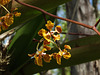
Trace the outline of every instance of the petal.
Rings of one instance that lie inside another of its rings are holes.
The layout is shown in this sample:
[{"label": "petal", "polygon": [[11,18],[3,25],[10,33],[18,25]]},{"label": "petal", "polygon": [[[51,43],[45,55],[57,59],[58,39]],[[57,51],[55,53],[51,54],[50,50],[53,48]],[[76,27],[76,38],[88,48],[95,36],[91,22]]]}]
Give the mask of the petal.
[{"label": "petal", "polygon": [[66,53],[68,51],[65,49],[63,49],[62,52]]},{"label": "petal", "polygon": [[44,26],[48,27],[46,28],[51,31],[54,26],[54,22],[53,24],[50,20],[46,22],[48,23]]},{"label": "petal", "polygon": [[64,48],[67,49],[71,50],[71,47],[68,45],[64,45]]},{"label": "petal", "polygon": [[37,64],[37,65],[42,67],[43,66],[42,63],[42,56],[41,55],[37,57],[35,57],[35,64]]},{"label": "petal", "polygon": [[62,53],[64,52],[60,51],[57,53],[61,56],[64,54]]},{"label": "petal", "polygon": [[1,31],[1,26],[0,28],[0,33]]},{"label": "petal", "polygon": [[61,65],[61,57],[58,53],[56,56],[56,60],[59,65]]},{"label": "petal", "polygon": [[56,26],[55,29],[56,32],[61,33],[62,31],[61,26]]},{"label": "petal", "polygon": [[32,57],[36,54],[34,53],[32,54],[28,54],[29,57]]},{"label": "petal", "polygon": [[56,59],[56,57],[57,53],[53,53],[53,58]]},{"label": "petal", "polygon": [[43,56],[44,61],[48,63],[50,63],[51,57],[47,54]]},{"label": "petal", "polygon": [[53,37],[54,41],[59,40],[60,40],[60,35],[53,35]]},{"label": "petal", "polygon": [[43,52],[47,51],[46,47],[45,49],[44,47],[41,52]]},{"label": "petal", "polygon": [[44,29],[41,29],[38,33],[39,36],[43,36],[44,31],[45,33],[48,32]]},{"label": "petal", "polygon": [[47,50],[51,50],[51,47],[44,45],[43,47],[47,49]]},{"label": "petal", "polygon": [[8,29],[9,26],[6,26],[4,23],[2,26],[2,30],[4,30]]},{"label": "petal", "polygon": [[14,14],[17,18],[18,17],[22,14],[19,12],[14,12]]},{"label": "petal", "polygon": [[71,55],[68,51],[67,53],[62,56],[66,59],[68,59],[72,56]]},{"label": "petal", "polygon": [[43,46],[44,45],[50,44],[51,43],[46,40],[44,40],[43,42]]},{"label": "petal", "polygon": [[4,18],[4,23],[6,26],[10,26],[12,23],[13,25],[14,19],[12,14],[6,14],[6,16]]},{"label": "petal", "polygon": [[49,32],[47,33],[44,32],[43,35],[44,39],[48,41],[49,42],[50,42],[50,38],[51,36]]}]

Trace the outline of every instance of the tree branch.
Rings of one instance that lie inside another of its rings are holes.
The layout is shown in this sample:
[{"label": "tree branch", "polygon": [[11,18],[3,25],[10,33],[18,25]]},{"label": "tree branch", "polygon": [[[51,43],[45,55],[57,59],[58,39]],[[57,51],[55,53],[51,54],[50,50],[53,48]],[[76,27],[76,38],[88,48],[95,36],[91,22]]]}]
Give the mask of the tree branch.
[{"label": "tree branch", "polygon": [[72,20],[60,17],[57,16],[47,12],[44,10],[35,6],[30,5],[19,1],[20,0],[14,0],[17,2],[22,5],[35,9],[43,13],[53,17],[59,19],[71,22],[85,27],[93,30],[99,35],[100,35],[100,33],[95,27],[95,26],[96,25],[92,26],[85,24]]}]

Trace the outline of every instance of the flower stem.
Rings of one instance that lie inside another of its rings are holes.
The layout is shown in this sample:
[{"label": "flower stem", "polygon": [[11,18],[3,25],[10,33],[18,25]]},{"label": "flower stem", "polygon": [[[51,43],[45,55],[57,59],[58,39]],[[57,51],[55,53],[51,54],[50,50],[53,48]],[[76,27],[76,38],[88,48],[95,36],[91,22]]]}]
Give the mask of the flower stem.
[{"label": "flower stem", "polygon": [[56,44],[51,40],[49,41],[54,44],[61,52],[63,50],[59,49],[61,48],[56,45],[58,44]]},{"label": "flower stem", "polygon": [[5,9],[8,13],[10,13],[8,9],[4,6],[1,4],[0,5],[1,7]]},{"label": "flower stem", "polygon": [[38,52],[39,47],[38,49],[40,43],[43,41],[43,37],[42,40],[41,38],[37,45],[36,49]]}]

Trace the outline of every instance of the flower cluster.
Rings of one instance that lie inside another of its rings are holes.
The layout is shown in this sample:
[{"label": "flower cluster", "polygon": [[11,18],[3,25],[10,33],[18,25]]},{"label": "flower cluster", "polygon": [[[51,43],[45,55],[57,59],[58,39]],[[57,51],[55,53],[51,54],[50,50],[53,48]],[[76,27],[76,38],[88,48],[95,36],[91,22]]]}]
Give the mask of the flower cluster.
[{"label": "flower cluster", "polygon": [[22,14],[16,11],[14,11],[18,9],[16,8],[12,10],[11,13],[8,13],[4,16],[0,17],[0,33],[3,29],[4,30],[8,29],[9,26],[13,24],[14,20],[14,16],[17,17],[18,17]]},{"label": "flower cluster", "polygon": [[[70,52],[66,51],[69,50],[71,50],[71,47],[68,45],[64,45],[64,49],[62,51],[60,47],[58,47],[56,41],[60,40],[60,35],[58,34],[62,32],[61,26],[56,26],[54,31],[52,31],[53,26],[54,28],[54,23],[50,22],[52,21],[47,21],[47,24],[45,25],[48,30],[48,31],[44,29],[41,29],[38,33],[39,36],[43,37],[40,41],[37,46],[37,50],[36,53],[30,54],[28,54],[29,57],[33,57],[36,59],[34,60],[35,64],[37,64],[39,66],[43,66],[42,62],[42,58],[45,62],[50,63],[51,59],[52,61],[52,56],[55,60],[56,59],[57,62],[60,66],[61,62],[61,59],[62,57],[66,59],[69,59],[71,56]],[[47,54],[46,51],[51,50],[51,47],[47,45],[51,44],[49,43],[53,43],[55,45],[57,45],[55,46],[59,49],[58,53]],[[39,43],[41,43],[43,40],[43,49],[41,51],[38,49]]]},{"label": "flower cluster", "polygon": [[0,4],[3,5],[9,4],[8,3],[12,0],[0,0]]}]

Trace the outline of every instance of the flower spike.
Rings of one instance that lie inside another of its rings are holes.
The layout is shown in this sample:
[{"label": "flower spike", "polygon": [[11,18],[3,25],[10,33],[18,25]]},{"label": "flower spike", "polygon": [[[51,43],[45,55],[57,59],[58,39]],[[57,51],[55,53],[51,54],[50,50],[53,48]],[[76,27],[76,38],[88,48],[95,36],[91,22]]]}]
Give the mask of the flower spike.
[{"label": "flower spike", "polygon": [[[66,59],[69,59],[71,56],[70,51],[69,53],[66,49],[72,50],[70,49],[72,48],[68,45],[64,45],[64,49],[62,51],[61,49],[58,45],[57,41],[60,40],[60,35],[58,34],[62,32],[61,26],[57,26],[55,27],[55,31],[52,31],[53,26],[54,28],[54,23],[50,22],[52,21],[47,21],[47,24],[45,26],[47,27],[48,31],[44,30],[46,29],[41,29],[38,33],[39,36],[43,37],[39,42],[37,45],[37,46],[36,50],[37,49],[36,53],[30,54],[28,54],[29,57],[33,57],[34,55],[35,60],[34,61],[36,65],[43,67],[43,63],[42,60],[43,58],[44,62],[50,63],[50,62],[52,59],[52,57],[56,60],[57,64],[61,65],[61,59],[62,57]],[[48,54],[46,52],[51,50],[51,47],[48,45],[51,43],[53,43],[58,49],[59,50],[58,53],[54,53]],[[43,47],[42,45],[43,49],[39,50],[38,47],[41,42],[43,42]]]},{"label": "flower spike", "polygon": [[[9,26],[11,26],[14,22],[14,16],[18,17],[22,14],[21,13],[12,11],[11,13],[2,5],[1,5],[8,13],[4,16],[0,17],[0,32],[3,30],[7,30]],[[4,0],[4,3],[5,2],[9,1],[8,0]],[[3,1],[3,0],[2,0],[2,1]]]}]

